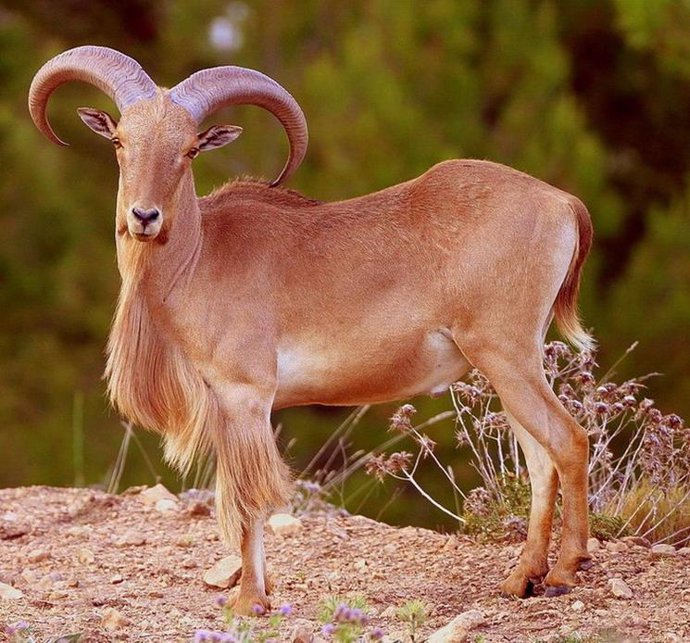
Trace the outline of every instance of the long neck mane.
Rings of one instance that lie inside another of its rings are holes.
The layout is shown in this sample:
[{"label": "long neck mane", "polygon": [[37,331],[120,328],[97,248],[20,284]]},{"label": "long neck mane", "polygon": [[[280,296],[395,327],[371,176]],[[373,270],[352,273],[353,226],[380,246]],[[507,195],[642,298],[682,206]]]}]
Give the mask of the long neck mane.
[{"label": "long neck mane", "polygon": [[166,337],[165,331],[153,316],[145,293],[146,273],[146,255],[143,249],[136,248],[127,269],[122,273],[123,281],[107,347],[107,363],[105,373],[110,401],[122,415],[138,425],[164,434],[166,439],[166,458],[184,472],[188,469],[197,451],[206,448],[203,429],[215,402],[201,376],[188,361],[180,348]]}]

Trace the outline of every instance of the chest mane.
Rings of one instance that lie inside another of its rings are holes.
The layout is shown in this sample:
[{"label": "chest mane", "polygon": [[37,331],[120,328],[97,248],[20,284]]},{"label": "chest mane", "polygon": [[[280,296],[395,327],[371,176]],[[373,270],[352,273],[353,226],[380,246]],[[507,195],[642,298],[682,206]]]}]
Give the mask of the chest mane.
[{"label": "chest mane", "polygon": [[180,348],[166,336],[152,315],[139,285],[123,282],[107,347],[107,361],[105,373],[110,401],[124,417],[141,427],[159,432],[165,436],[166,458],[183,471],[190,466],[196,452],[204,441],[204,427],[213,402],[209,391],[200,374],[189,362]]}]

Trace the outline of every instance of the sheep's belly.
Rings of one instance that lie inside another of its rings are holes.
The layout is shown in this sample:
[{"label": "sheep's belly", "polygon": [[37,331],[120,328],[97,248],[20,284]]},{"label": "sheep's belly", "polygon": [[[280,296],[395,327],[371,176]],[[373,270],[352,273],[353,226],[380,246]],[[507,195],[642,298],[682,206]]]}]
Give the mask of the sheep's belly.
[{"label": "sheep's belly", "polygon": [[446,391],[450,385],[466,373],[470,365],[451,338],[447,328],[421,331],[404,336],[386,338],[379,342],[372,342],[370,338],[360,343],[355,336],[327,342],[301,342],[282,347],[278,354],[278,388],[274,407],[279,408],[308,404],[351,405],[399,400],[422,394],[438,395]]}]

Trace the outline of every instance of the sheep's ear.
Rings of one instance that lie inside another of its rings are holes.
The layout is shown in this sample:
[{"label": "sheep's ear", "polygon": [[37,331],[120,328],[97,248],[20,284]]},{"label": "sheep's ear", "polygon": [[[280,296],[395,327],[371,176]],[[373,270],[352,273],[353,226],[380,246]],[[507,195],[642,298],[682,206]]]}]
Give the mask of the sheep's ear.
[{"label": "sheep's ear", "polygon": [[115,134],[117,124],[114,120],[108,113],[92,108],[78,108],[77,110],[80,118],[92,131],[106,138],[112,139]]},{"label": "sheep's ear", "polygon": [[198,135],[197,144],[198,151],[207,151],[219,148],[237,139],[242,132],[242,128],[237,126],[227,125],[214,125]]}]

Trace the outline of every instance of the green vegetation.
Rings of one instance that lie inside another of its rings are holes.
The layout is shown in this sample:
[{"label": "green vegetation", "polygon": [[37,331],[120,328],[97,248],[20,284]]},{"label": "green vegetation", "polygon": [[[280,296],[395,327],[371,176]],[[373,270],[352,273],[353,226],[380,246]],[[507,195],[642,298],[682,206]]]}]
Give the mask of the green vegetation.
[{"label": "green vegetation", "polygon": [[[76,84],[59,90],[50,108],[54,128],[73,145],[64,151],[42,139],[27,116],[26,95],[32,75],[45,60],[68,47],[86,43],[114,46],[137,58],[159,83],[170,86],[200,67],[232,63],[257,68],[276,78],[296,96],[307,116],[311,135],[307,159],[290,185],[318,199],[351,197],[411,178],[437,162],[452,157],[487,158],[522,169],[581,197],[592,213],[597,237],[583,283],[583,315],[601,343],[600,363],[608,366],[632,341],[641,341],[633,356],[617,367],[621,382],[640,373],[661,372],[664,376],[645,382],[658,408],[690,416],[690,333],[690,190],[687,179],[690,168],[690,7],[687,3],[598,0],[562,3],[549,0],[432,0],[422,3],[374,0],[340,3],[302,2],[298,5],[257,0],[226,0],[106,3],[0,0],[0,260],[0,449],[4,454],[0,485],[119,482],[122,487],[156,480],[142,453],[156,454],[156,436],[141,435],[142,449],[133,449],[124,471],[109,472],[124,434],[117,416],[107,409],[102,383],[103,349],[119,286],[112,239],[117,168],[110,147],[85,129],[74,109],[87,104],[117,113],[115,107],[94,88]],[[282,129],[262,110],[240,107],[225,118],[244,127],[244,134],[233,146],[199,158],[196,173],[200,194],[239,173],[274,176],[286,157]],[[346,412],[298,408],[276,416],[295,471],[302,470]],[[347,506],[391,521],[410,522],[410,515],[384,491],[357,473],[342,494],[364,488]],[[482,481],[456,450],[452,421],[440,422],[432,437],[465,492]],[[353,442],[365,452],[379,446],[390,405],[370,410],[359,423]],[[429,526],[455,526],[457,521],[423,502],[413,519]],[[449,492],[446,476],[419,471],[420,485],[436,498]],[[448,409],[447,400],[414,402],[422,419]],[[174,489],[174,475],[156,459],[153,469]]]}]

